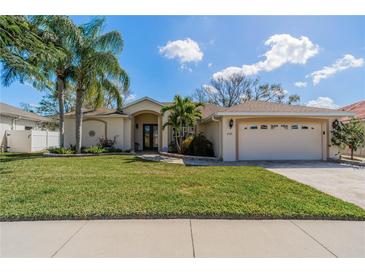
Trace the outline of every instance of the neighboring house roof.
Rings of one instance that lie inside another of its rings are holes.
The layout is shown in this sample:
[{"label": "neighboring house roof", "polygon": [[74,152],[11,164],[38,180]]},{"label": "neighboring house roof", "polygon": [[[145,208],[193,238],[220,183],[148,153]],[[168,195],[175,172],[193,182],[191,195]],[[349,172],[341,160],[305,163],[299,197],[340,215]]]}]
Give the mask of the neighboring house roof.
[{"label": "neighboring house roof", "polygon": [[[127,116],[127,114],[123,113],[123,112],[116,109],[99,108],[99,109],[94,110],[90,110],[84,109],[83,112],[83,116],[86,117],[106,117],[104,116],[112,117]],[[75,111],[71,111],[73,112],[66,113],[65,116],[66,117],[71,117],[75,116]]]},{"label": "neighboring house roof", "polygon": [[[363,100],[343,107],[338,110],[340,110],[347,111],[355,113],[355,118],[362,120],[365,120],[365,100]],[[348,118],[346,118],[343,120],[348,120]]]},{"label": "neighboring house roof", "polygon": [[0,113],[1,115],[15,118],[20,118],[26,120],[36,121],[41,122],[50,122],[51,120],[50,118],[44,117],[34,113],[25,111],[19,108],[0,102]]}]

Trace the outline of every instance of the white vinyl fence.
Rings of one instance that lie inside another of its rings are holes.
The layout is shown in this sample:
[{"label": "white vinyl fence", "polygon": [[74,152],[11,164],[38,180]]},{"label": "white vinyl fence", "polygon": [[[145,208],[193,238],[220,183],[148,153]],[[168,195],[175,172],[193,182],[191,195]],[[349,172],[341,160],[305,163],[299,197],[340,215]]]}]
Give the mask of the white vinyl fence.
[{"label": "white vinyl fence", "polygon": [[59,132],[49,131],[27,130],[7,130],[6,133],[7,141],[6,139],[7,145],[7,152],[20,152],[25,153],[38,152],[46,149],[51,148],[59,147]]}]

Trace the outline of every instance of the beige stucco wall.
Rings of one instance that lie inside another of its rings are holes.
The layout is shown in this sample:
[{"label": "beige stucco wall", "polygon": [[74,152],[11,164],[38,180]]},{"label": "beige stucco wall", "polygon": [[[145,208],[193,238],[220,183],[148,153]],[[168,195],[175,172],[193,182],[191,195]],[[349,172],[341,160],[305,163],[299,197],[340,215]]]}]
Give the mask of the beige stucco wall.
[{"label": "beige stucco wall", "polygon": [[[85,118],[83,122],[82,131],[82,146],[88,146],[97,145],[99,137],[105,137],[105,127],[106,129],[106,137],[109,139],[114,139],[116,136],[116,142],[115,147],[123,149],[130,149],[130,147],[127,147],[124,140],[125,136],[124,125],[126,118],[120,117],[110,117],[106,118],[102,118],[92,119]],[[69,147],[71,145],[75,145],[76,141],[75,134],[75,118],[65,118],[65,147]],[[89,137],[88,134],[90,130],[94,130],[97,136],[93,137]]]},{"label": "beige stucco wall", "polygon": [[[222,117],[222,159],[225,161],[235,161],[236,159],[236,125],[236,118],[234,117]],[[229,127],[229,123],[230,119],[233,119],[234,123],[233,127],[231,128]]]},{"label": "beige stucco wall", "polygon": [[122,110],[127,114],[132,114],[144,111],[153,111],[157,113],[160,113],[161,107],[161,105],[155,103],[148,100],[145,100],[126,107]]},{"label": "beige stucco wall", "polygon": [[131,123],[132,123],[131,119],[127,118],[124,119],[123,132],[123,144],[122,148],[125,150],[131,150],[133,149],[132,144],[131,137]]},{"label": "beige stucco wall", "polygon": [[216,157],[220,158],[221,156],[221,121],[211,121],[206,123],[198,125],[198,131],[199,133],[203,133],[206,137],[207,139],[213,143],[214,152],[215,156]]},{"label": "beige stucco wall", "polygon": [[[159,115],[161,110],[161,105],[151,101],[147,100],[142,101],[131,105],[124,108],[123,111],[127,114],[135,116],[130,122],[135,124],[135,119],[137,118],[139,113],[143,115],[143,112],[149,112],[156,115]],[[162,125],[167,122],[168,113],[165,113],[165,115],[157,119],[154,123],[158,124],[159,130],[160,142],[159,149],[162,151],[167,151],[169,142],[168,137],[168,127],[162,130]],[[142,148],[143,141],[141,138],[141,134],[138,130],[133,132],[136,137],[136,142],[141,143],[140,148]],[[130,140],[131,136],[130,131],[128,136],[130,146],[134,147],[134,140]],[[143,128],[138,129],[142,132]],[[127,128],[125,134],[127,134]],[[135,125],[134,128],[135,131]],[[147,123],[149,122],[144,122]]]},{"label": "beige stucco wall", "polygon": [[[147,123],[158,124],[160,139],[159,146],[161,151],[167,151],[168,145],[168,128],[162,129],[162,124],[166,122],[168,114],[166,113],[162,118],[160,115],[161,105],[160,105],[148,100],[144,100],[142,101],[124,108],[123,112],[129,115],[129,117],[98,117],[97,119],[106,122],[107,134],[107,139],[112,139],[116,136],[117,142],[116,147],[126,150],[134,149],[134,143],[136,142],[140,143],[140,148],[142,148],[143,141],[142,137],[143,127],[143,123]],[[65,119],[65,146],[68,147],[75,144],[75,117],[69,117]],[[87,145],[91,144],[86,142],[85,138],[87,139],[88,132],[94,127],[98,132],[103,132],[105,127],[103,123],[91,120],[88,122],[84,121],[91,118],[84,118],[83,129],[82,133],[84,141]],[[135,127],[135,123],[139,124],[138,130]],[[104,136],[106,134],[99,133],[100,137]],[[92,144],[96,145],[95,139]]]}]

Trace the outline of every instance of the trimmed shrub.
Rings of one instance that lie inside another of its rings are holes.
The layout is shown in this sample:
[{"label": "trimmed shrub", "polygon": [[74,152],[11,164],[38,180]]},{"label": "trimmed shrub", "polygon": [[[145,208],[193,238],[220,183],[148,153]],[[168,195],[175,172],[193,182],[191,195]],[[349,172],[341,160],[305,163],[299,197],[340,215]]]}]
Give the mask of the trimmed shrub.
[{"label": "trimmed shrub", "polygon": [[66,149],[68,148],[64,148],[60,147],[62,148],[52,148],[48,149],[49,152],[55,154],[73,154],[76,152],[72,149],[70,148]]},{"label": "trimmed shrub", "polygon": [[212,142],[210,142],[201,132],[199,135],[195,136],[194,137],[191,144],[190,149],[192,151],[192,155],[199,156],[208,156],[213,157],[214,155],[214,150]]},{"label": "trimmed shrub", "polygon": [[178,153],[178,151],[176,145],[174,141],[172,141],[168,146],[168,152],[173,153]]},{"label": "trimmed shrub", "polygon": [[99,138],[99,141],[98,146],[104,148],[111,148],[115,145],[116,141],[116,135],[113,140],[109,139],[103,137]]},{"label": "trimmed shrub", "polygon": [[107,151],[106,150],[106,149],[103,148],[98,146],[92,146],[88,148],[87,148],[83,151],[84,153],[99,154]]},{"label": "trimmed shrub", "polygon": [[187,155],[195,155],[193,154],[194,152],[192,148],[192,144],[193,140],[195,137],[191,135],[192,136],[189,136],[183,140],[181,147],[181,153]]},{"label": "trimmed shrub", "polygon": [[214,156],[214,152],[213,145],[201,132],[199,135],[191,136],[187,137],[183,142],[181,147],[182,151],[182,154],[188,155],[199,156],[207,156],[212,157]]}]

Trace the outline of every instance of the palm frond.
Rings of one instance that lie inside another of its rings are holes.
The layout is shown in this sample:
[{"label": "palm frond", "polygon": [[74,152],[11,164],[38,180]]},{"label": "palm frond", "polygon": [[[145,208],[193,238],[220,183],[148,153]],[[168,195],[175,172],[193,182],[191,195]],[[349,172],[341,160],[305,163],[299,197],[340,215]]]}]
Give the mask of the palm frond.
[{"label": "palm frond", "polygon": [[94,43],[94,47],[99,50],[105,51],[109,51],[115,54],[119,53],[123,50],[124,42],[121,35],[118,31],[112,31],[107,33],[106,33],[98,37],[97,38]]}]

